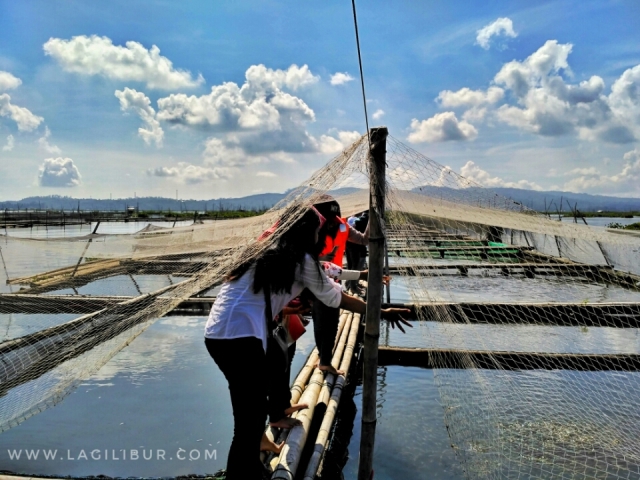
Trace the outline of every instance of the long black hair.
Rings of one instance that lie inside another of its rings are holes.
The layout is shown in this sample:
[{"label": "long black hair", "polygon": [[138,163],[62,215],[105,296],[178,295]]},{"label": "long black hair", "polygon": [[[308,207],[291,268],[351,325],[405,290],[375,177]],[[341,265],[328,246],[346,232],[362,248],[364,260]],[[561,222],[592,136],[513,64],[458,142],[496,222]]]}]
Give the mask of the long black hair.
[{"label": "long black hair", "polygon": [[[266,285],[268,285],[272,293],[290,292],[295,279],[296,268],[302,267],[306,253],[314,256],[316,237],[316,232],[320,224],[320,219],[315,211],[308,208],[289,228],[273,241],[273,245],[257,257],[249,259],[236,267],[226,279],[232,281],[242,276],[255,262],[255,273],[253,289],[256,294]],[[281,223],[285,224],[287,214],[284,215]]]}]

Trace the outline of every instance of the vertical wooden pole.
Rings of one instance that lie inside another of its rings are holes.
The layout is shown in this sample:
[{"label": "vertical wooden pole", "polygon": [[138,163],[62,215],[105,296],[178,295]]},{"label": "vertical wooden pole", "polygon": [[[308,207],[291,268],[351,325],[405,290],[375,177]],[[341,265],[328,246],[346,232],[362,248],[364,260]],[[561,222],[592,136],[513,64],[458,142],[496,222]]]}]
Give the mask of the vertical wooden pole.
[{"label": "vertical wooden pole", "polygon": [[380,319],[383,289],[382,279],[383,275],[384,251],[385,241],[381,224],[384,220],[385,202],[386,139],[388,135],[387,127],[370,128],[370,151],[369,156],[370,184],[370,205],[369,216],[370,220],[369,255],[369,267],[366,318],[364,341],[362,420],[358,480],[370,480],[372,476],[373,455],[377,420],[376,413],[378,347],[380,331]]},{"label": "vertical wooden pole", "polygon": [[[384,275],[389,275],[389,263],[388,246],[385,238],[384,251]],[[390,283],[387,283],[385,288],[386,294],[386,303],[391,303],[390,290]]]}]

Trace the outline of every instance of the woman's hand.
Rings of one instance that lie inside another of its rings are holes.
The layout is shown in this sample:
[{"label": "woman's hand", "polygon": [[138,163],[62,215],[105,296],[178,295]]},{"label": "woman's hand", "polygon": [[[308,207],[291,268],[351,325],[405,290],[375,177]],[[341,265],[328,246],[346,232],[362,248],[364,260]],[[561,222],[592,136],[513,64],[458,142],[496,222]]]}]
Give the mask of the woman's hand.
[{"label": "woman's hand", "polygon": [[[367,270],[363,270],[360,272],[360,276],[359,280],[367,281],[368,279],[368,275],[369,271]],[[387,275],[383,275],[383,285],[389,285],[391,280],[391,276]]]},{"label": "woman's hand", "polygon": [[381,317],[391,323],[392,328],[398,327],[403,333],[406,333],[402,325],[403,324],[408,327],[413,328],[413,326],[406,320],[401,315],[408,315],[412,312],[408,309],[404,308],[387,308],[381,310]]},{"label": "woman's hand", "polygon": [[326,261],[333,262],[334,258],[335,254],[336,255],[338,248],[339,247],[335,246],[330,253],[327,254],[320,257],[319,256],[319,261]]}]

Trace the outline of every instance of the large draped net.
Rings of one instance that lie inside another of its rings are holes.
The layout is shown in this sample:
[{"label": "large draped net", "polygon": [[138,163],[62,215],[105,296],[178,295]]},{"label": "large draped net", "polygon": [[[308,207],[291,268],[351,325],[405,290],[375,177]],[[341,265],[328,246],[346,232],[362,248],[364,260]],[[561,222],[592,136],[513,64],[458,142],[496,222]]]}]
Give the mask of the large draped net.
[{"label": "large draped net", "polygon": [[[393,335],[386,343],[427,351],[442,401],[444,418],[455,452],[469,478],[640,478],[640,394],[638,322],[640,318],[640,237],[549,218],[468,180],[388,136],[386,208],[383,221],[394,288],[405,293],[404,303],[415,305],[418,327],[403,339]],[[263,215],[175,228],[150,229],[130,235],[93,234],[60,238],[22,238],[9,231],[0,238],[1,295],[0,304],[0,432],[55,404],[159,318],[184,303],[211,296],[233,264],[261,252],[307,207],[329,193],[341,203],[343,217],[369,209],[368,136],[364,135]],[[265,242],[257,242],[258,235],[278,221],[277,234]]]}]

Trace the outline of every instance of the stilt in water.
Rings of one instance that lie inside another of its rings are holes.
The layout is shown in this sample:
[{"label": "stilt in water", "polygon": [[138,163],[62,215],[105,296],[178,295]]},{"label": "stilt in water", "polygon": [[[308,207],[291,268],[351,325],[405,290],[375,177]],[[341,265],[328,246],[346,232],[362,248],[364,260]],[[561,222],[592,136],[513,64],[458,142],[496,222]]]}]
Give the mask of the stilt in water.
[{"label": "stilt in water", "polygon": [[370,209],[369,266],[366,320],[364,338],[363,395],[362,406],[362,421],[358,480],[370,480],[372,471],[376,424],[377,365],[381,310],[383,290],[383,272],[385,240],[380,222],[384,222],[385,198],[386,139],[388,135],[387,127],[380,127],[370,129]]}]

